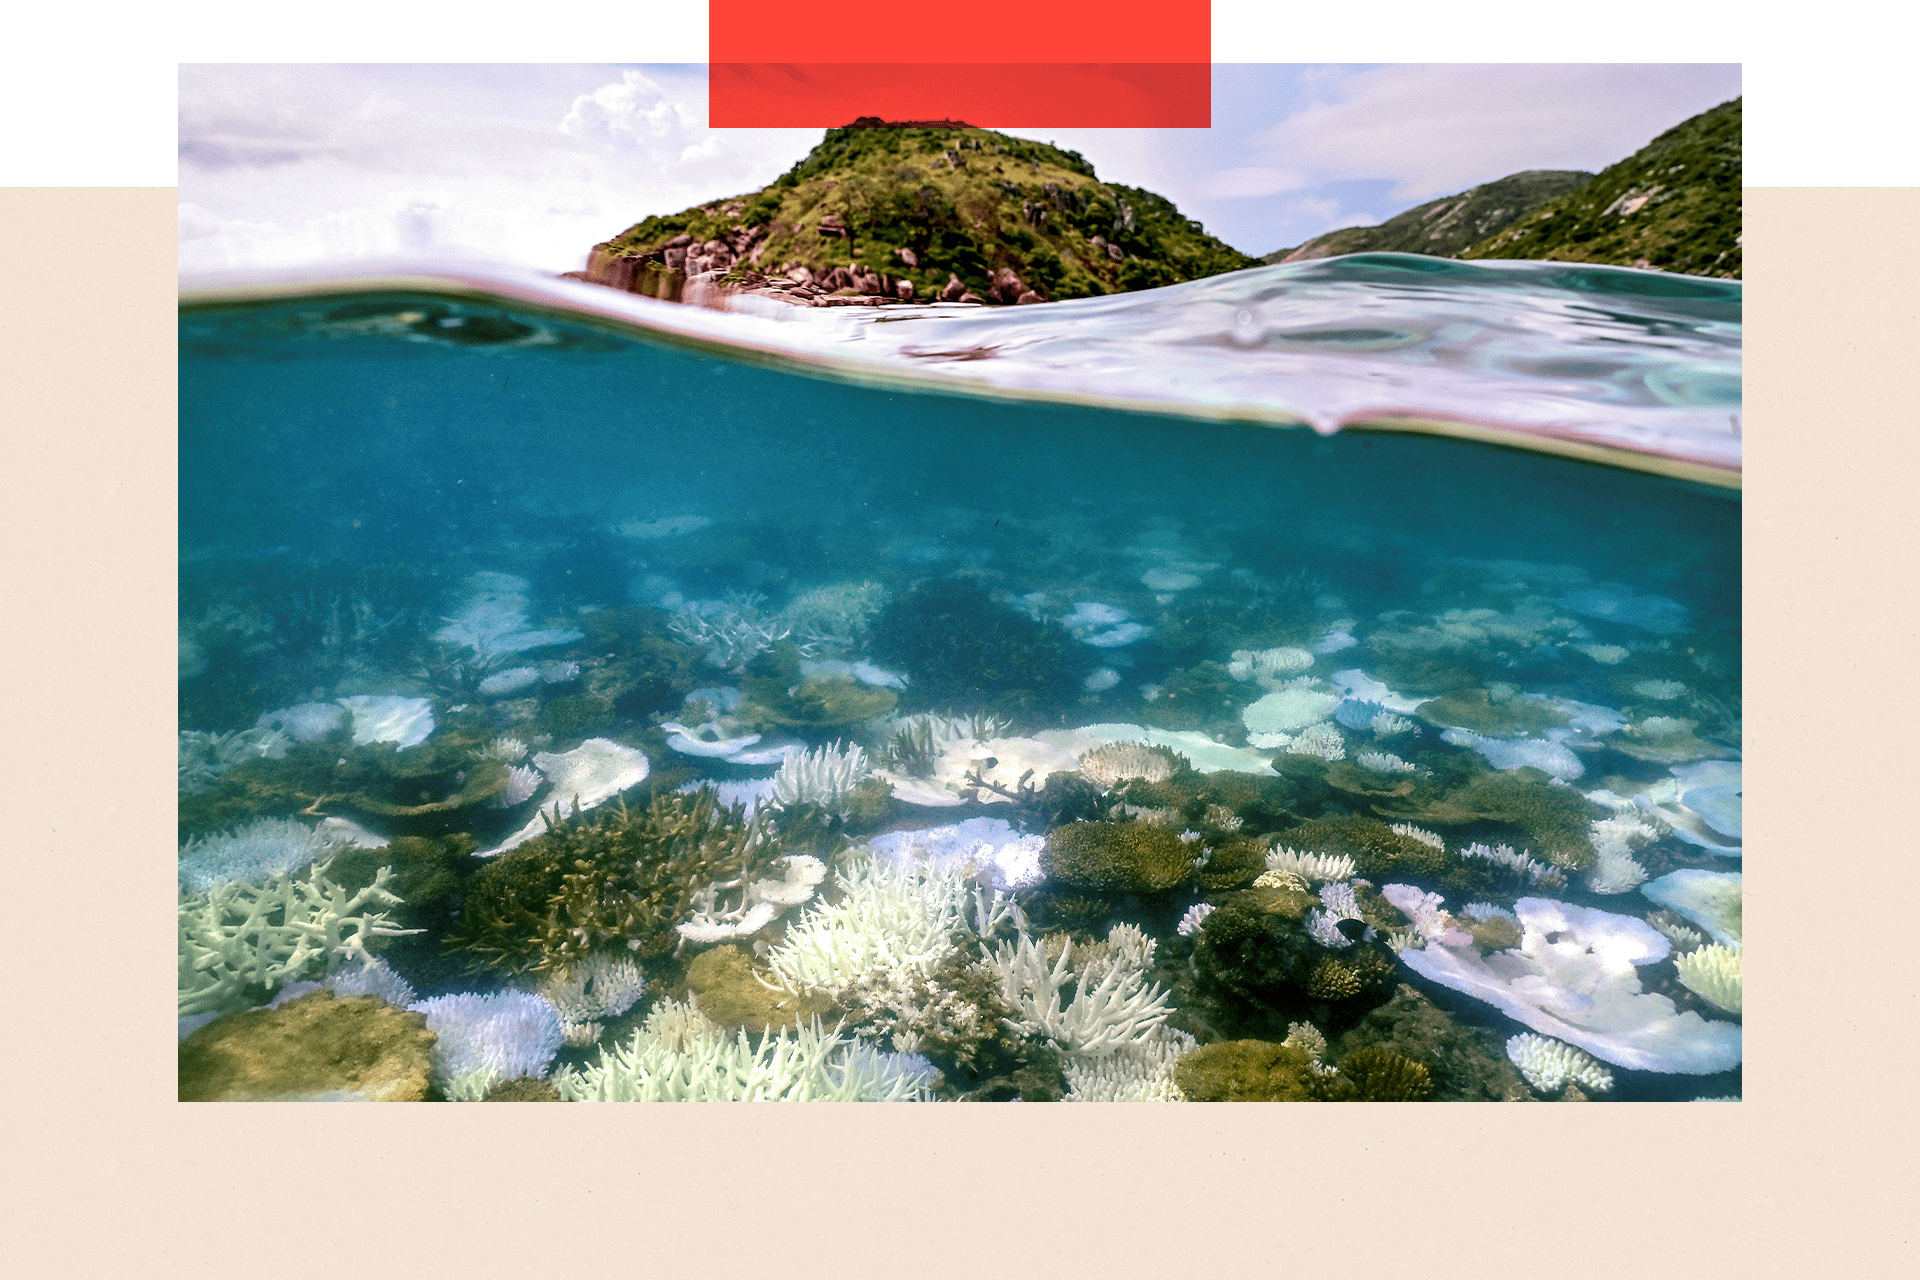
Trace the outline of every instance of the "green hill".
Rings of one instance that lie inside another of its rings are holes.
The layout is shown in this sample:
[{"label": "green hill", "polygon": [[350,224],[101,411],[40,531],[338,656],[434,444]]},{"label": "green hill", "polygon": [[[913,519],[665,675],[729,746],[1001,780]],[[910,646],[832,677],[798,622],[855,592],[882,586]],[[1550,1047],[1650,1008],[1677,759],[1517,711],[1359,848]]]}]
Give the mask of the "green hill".
[{"label": "green hill", "polygon": [[1375,226],[1340,228],[1293,248],[1274,251],[1261,260],[1269,264],[1363,252],[1402,252],[1451,257],[1519,220],[1523,215],[1579,187],[1595,176],[1585,171],[1528,170],[1417,206]]},{"label": "green hill", "polygon": [[1538,209],[1459,253],[1462,258],[1524,258],[1648,267],[1684,274],[1738,278],[1741,274],[1741,100],[1737,98],[1690,119],[1664,133],[1630,157],[1602,171],[1594,180]]},{"label": "green hill", "polygon": [[1157,287],[1260,264],[1214,238],[1166,199],[1146,190],[1100,182],[1092,166],[1076,153],[951,121],[892,124],[867,118],[831,131],[806,157],[766,188],[668,215],[649,217],[594,248],[584,278],[653,296],[679,298],[687,279],[708,274],[713,283],[748,288],[764,285],[760,277],[811,278],[809,293],[846,298],[969,296],[991,302],[1054,300]]}]

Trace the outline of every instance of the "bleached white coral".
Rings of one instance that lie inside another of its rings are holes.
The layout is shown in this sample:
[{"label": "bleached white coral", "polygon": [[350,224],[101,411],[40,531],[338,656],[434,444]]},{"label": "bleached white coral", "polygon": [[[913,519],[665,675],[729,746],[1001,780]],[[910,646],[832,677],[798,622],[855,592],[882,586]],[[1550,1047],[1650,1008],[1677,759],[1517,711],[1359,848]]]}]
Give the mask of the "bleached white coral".
[{"label": "bleached white coral", "polygon": [[1559,1040],[1530,1033],[1522,1033],[1509,1038],[1506,1047],[1507,1055],[1532,1087],[1544,1093],[1557,1092],[1571,1081],[1593,1092],[1611,1091],[1614,1082],[1610,1072],[1591,1056],[1582,1050]]},{"label": "bleached white coral", "polygon": [[1198,1047],[1194,1036],[1162,1024],[1147,1039],[1124,1046],[1109,1055],[1097,1058],[1069,1057],[1061,1064],[1068,1087],[1064,1102],[1177,1102],[1187,1100],[1173,1080],[1173,1069],[1178,1060]]},{"label": "bleached white coral", "polygon": [[1742,951],[1741,947],[1716,944],[1699,948],[1675,959],[1678,978],[1682,985],[1716,1007],[1738,1016],[1742,1010]]},{"label": "bleached white coral", "polygon": [[953,949],[956,936],[966,929],[970,882],[961,868],[891,864],[867,855],[835,873],[838,901],[814,904],[767,956],[768,968],[781,983],[795,992],[816,988],[834,994],[865,978],[928,972]]},{"label": "bleached white coral", "polygon": [[1687,691],[1687,687],[1680,682],[1668,680],[1649,679],[1635,682],[1632,686],[1633,691],[1647,697],[1657,700],[1671,700],[1679,697]]},{"label": "bleached white coral", "polygon": [[1418,772],[1418,766],[1393,754],[1374,751],[1360,751],[1355,758],[1357,763],[1367,769],[1386,774],[1409,774]]},{"label": "bleached white coral", "polygon": [[508,990],[485,994],[463,993],[440,996],[415,1003],[411,1009],[425,1016],[427,1028],[437,1036],[432,1050],[433,1080],[450,1101],[479,1101],[497,1081],[524,1076],[543,1077],[564,1041],[561,1015],[548,1000],[528,992]]},{"label": "bleached white coral", "polygon": [[1438,834],[1407,823],[1394,823],[1388,828],[1395,833],[1417,841],[1437,850],[1445,850],[1445,839]]},{"label": "bleached white coral", "polygon": [[1301,1050],[1317,1062],[1323,1059],[1327,1049],[1327,1042],[1324,1035],[1308,1022],[1290,1022],[1287,1036],[1282,1042],[1283,1047]]},{"label": "bleached white coral", "polygon": [[1595,661],[1604,665],[1616,665],[1629,657],[1629,650],[1621,646],[1608,644],[1596,644],[1575,647]]},{"label": "bleached white coral", "polygon": [[1355,873],[1356,865],[1351,855],[1340,855],[1304,853],[1281,847],[1269,852],[1265,860],[1267,871],[1294,875],[1308,881],[1342,881],[1350,879]]},{"label": "bleached white coral", "polygon": [[278,819],[264,818],[225,834],[191,839],[179,851],[178,877],[180,888],[190,893],[204,893],[220,885],[240,881],[258,882],[289,873],[337,853],[349,843],[344,838],[317,830],[294,818]]},{"label": "bleached white coral", "polygon": [[317,863],[299,874],[280,874],[261,884],[234,882],[217,885],[205,894],[182,893],[178,908],[179,1016],[240,1007],[290,981],[374,961],[365,944],[369,939],[421,932],[392,926],[385,912],[366,908],[398,906],[402,900],[387,888],[393,868],[381,868],[373,883],[351,894],[325,876],[328,863]]},{"label": "bleached white coral", "polygon": [[604,1030],[600,1020],[620,1016],[637,1003],[645,991],[645,979],[632,957],[598,952],[580,964],[545,975],[535,991],[553,1005],[560,1016],[565,1043],[574,1048],[592,1044]]},{"label": "bleached white coral", "polygon": [[1080,771],[1088,780],[1104,788],[1110,788],[1125,780],[1163,781],[1172,777],[1174,770],[1173,762],[1165,752],[1152,749],[1143,743],[1112,743],[1103,745],[1081,755],[1079,759]]},{"label": "bleached white coral", "polygon": [[1322,721],[1309,726],[1293,737],[1284,749],[1290,754],[1313,756],[1331,762],[1343,759],[1345,755],[1344,739],[1337,727],[1330,721]]},{"label": "bleached white coral", "polygon": [[[682,939],[698,945],[708,945],[733,938],[750,936],[770,925],[783,911],[810,900],[826,875],[826,865],[810,855],[787,855],[781,859],[782,879],[762,879],[747,883],[742,879],[715,882],[692,896],[693,916],[687,921],[675,926]],[[720,895],[740,891],[739,903],[732,907],[722,907]]]},{"label": "bleached white coral", "polygon": [[672,1039],[643,1025],[625,1044],[603,1051],[599,1061],[579,1069],[562,1069],[553,1080],[563,1099],[576,1102],[654,1101],[924,1101],[930,1096],[930,1080],[923,1063],[901,1055],[882,1054],[816,1026],[751,1039],[743,1029],[734,1037],[686,1032]]},{"label": "bleached white coral", "polygon": [[774,776],[773,801],[782,808],[810,803],[835,812],[844,812],[845,799],[872,771],[865,752],[855,743],[822,746],[787,756]]},{"label": "bleached white coral", "polygon": [[1596,850],[1595,861],[1585,874],[1584,881],[1589,891],[1599,895],[1615,895],[1631,891],[1646,882],[1650,874],[1643,865],[1628,854],[1614,849]]},{"label": "bleached white coral", "polygon": [[[1001,981],[1004,996],[1019,1016],[1009,1021],[1009,1028],[1021,1034],[1046,1036],[1066,1053],[1101,1057],[1147,1037],[1171,1014],[1166,991],[1147,982],[1144,970],[1152,955],[1153,943],[1145,939],[1143,963],[1131,965],[1120,952],[1131,941],[1117,936],[1120,926],[1108,936],[1109,953],[1098,962],[1072,965],[1073,944],[1065,942],[1052,966],[1047,963],[1046,950],[1023,932],[1015,942],[998,944],[986,962]],[[1072,998],[1063,1001],[1062,992],[1072,982]]]},{"label": "bleached white coral", "polygon": [[794,597],[778,617],[791,626],[792,632],[804,646],[824,654],[846,653],[860,643],[872,619],[886,603],[887,591],[882,585],[870,581],[838,583],[805,591]]},{"label": "bleached white coral", "polygon": [[1206,919],[1216,908],[1212,903],[1200,902],[1195,904],[1185,912],[1176,926],[1176,932],[1183,937],[1190,937],[1196,934]]},{"label": "bleached white coral", "polygon": [[1375,714],[1368,723],[1371,730],[1376,736],[1384,738],[1399,735],[1416,727],[1414,720],[1384,710]]},{"label": "bleached white coral", "polygon": [[1243,709],[1242,720],[1249,732],[1264,734],[1297,732],[1324,719],[1345,699],[1341,694],[1324,683],[1308,676],[1287,682]]},{"label": "bleached white coral", "polygon": [[1276,690],[1283,682],[1282,677],[1308,669],[1314,664],[1315,655],[1308,650],[1285,646],[1261,651],[1237,650],[1232,652],[1227,671],[1237,681],[1256,681],[1263,689]]},{"label": "bleached white coral", "polygon": [[1483,843],[1474,843],[1459,851],[1459,856],[1483,860],[1506,868],[1524,877],[1529,884],[1557,884],[1563,882],[1563,874],[1556,869],[1506,845],[1489,846]]}]

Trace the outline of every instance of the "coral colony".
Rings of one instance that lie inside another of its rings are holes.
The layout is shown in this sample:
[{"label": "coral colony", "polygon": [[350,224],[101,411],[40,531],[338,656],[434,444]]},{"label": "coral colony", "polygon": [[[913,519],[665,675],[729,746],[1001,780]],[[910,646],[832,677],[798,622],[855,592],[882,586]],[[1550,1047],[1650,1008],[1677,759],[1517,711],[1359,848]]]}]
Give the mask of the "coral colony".
[{"label": "coral colony", "polygon": [[[982,572],[904,532],[863,572],[753,591],[712,586],[729,522],[718,516],[639,510],[612,521],[606,535],[645,552],[625,598],[561,602],[518,574],[481,566],[423,610],[403,660],[392,629],[334,685],[285,681],[279,702],[194,701],[210,674],[183,663],[183,697],[201,728],[180,734],[179,993],[182,1097],[624,1100],[1413,1100],[1699,1097],[1737,1095],[1741,1045],[1740,779],[1736,651],[1679,602],[1559,564],[1449,559],[1389,609],[1355,607],[1327,582],[1234,568],[1231,549],[1204,529],[1151,525],[1130,545],[1065,523]],[[390,1075],[339,1074],[325,1045],[358,1036]],[[245,621],[213,612],[185,626],[197,651]],[[256,1080],[237,1062],[291,1057]]]}]

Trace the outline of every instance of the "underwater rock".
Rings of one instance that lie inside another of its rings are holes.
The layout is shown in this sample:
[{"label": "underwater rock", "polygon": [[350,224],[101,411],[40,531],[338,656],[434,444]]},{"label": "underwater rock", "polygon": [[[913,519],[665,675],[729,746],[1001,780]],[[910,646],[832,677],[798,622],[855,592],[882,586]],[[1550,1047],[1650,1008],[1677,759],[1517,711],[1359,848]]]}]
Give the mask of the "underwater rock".
[{"label": "underwater rock", "polygon": [[435,1038],[420,1013],[402,1011],[373,996],[340,999],[323,988],[274,1008],[230,1014],[196,1031],[179,1045],[178,1097],[180,1101],[282,1101],[323,1096],[370,1101],[423,1101],[427,1097]]}]

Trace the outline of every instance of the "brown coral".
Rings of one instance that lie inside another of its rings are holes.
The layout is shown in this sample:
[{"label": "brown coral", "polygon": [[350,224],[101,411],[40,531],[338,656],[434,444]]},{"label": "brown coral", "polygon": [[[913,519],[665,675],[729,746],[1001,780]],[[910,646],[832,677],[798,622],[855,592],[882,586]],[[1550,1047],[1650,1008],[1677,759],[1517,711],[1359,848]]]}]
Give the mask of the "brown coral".
[{"label": "brown coral", "polygon": [[1386,1048],[1371,1046],[1354,1051],[1342,1059],[1337,1074],[1313,1077],[1307,1084],[1314,1098],[1321,1101],[1425,1101],[1431,1096],[1433,1088],[1429,1070],[1420,1063]]},{"label": "brown coral", "polygon": [[1048,878],[1064,885],[1106,892],[1160,892],[1188,881],[1194,868],[1196,848],[1167,827],[1138,822],[1071,822],[1049,832],[1040,863]]},{"label": "brown coral", "polygon": [[1199,1102],[1263,1101],[1311,1101],[1312,1058],[1300,1048],[1259,1040],[1236,1040],[1205,1045],[1182,1057],[1174,1066],[1174,1082],[1189,1100]]},{"label": "brown coral", "polygon": [[674,927],[694,913],[693,895],[715,882],[769,876],[780,850],[764,829],[747,825],[740,811],[719,807],[710,789],[690,793],[660,795],[644,810],[629,810],[623,802],[557,824],[548,832],[490,861],[469,883],[456,945],[510,971],[547,971],[568,966],[600,947],[619,944],[643,958],[665,954],[679,939]]}]

